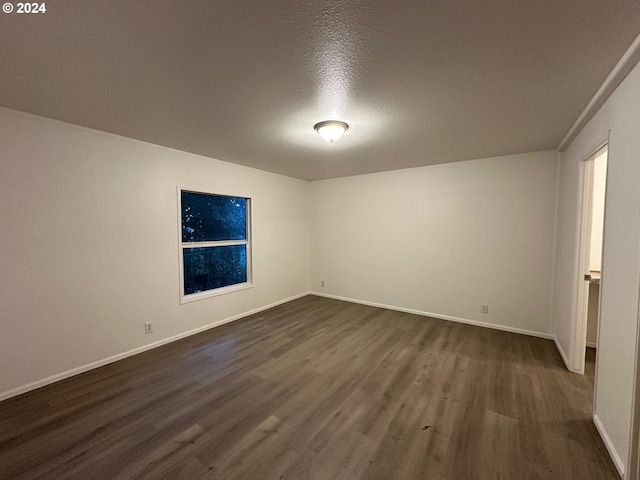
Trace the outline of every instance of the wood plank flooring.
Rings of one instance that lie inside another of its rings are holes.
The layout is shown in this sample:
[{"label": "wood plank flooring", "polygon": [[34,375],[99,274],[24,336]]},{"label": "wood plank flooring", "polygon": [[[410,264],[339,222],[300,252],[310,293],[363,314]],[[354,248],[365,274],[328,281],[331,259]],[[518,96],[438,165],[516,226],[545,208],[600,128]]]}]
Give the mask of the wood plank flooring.
[{"label": "wood plank flooring", "polygon": [[619,478],[592,421],[592,379],[566,371],[552,341],[322,298],[310,296],[0,403],[0,479],[372,479],[490,480],[615,479]]}]

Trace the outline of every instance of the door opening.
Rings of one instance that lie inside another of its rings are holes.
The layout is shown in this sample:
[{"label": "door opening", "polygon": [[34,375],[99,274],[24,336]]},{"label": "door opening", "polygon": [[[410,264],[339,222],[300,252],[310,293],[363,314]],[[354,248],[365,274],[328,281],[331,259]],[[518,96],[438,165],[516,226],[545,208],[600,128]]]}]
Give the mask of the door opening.
[{"label": "door opening", "polygon": [[608,153],[606,144],[584,162],[584,170],[582,220],[580,246],[580,271],[584,281],[579,284],[576,330],[575,369],[588,375],[595,384],[595,378],[600,310],[600,303],[603,275],[602,260],[604,228],[607,166]]}]

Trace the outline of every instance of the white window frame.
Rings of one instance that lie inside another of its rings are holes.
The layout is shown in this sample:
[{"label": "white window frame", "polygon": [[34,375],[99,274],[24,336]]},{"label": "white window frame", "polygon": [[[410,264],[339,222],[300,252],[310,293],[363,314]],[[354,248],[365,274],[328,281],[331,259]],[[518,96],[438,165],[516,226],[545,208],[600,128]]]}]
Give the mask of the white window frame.
[{"label": "white window frame", "polygon": [[[189,303],[195,301],[248,289],[253,287],[252,262],[251,219],[251,198],[243,195],[238,195],[223,193],[217,193],[207,192],[195,189],[177,187],[178,209],[178,228],[179,260],[179,296],[180,304]],[[242,198],[246,199],[246,226],[247,236],[246,240],[215,241],[197,242],[182,242],[182,207],[181,200],[183,191],[186,192],[206,195]],[[228,245],[246,245],[247,281],[243,283],[217,288],[201,292],[185,295],[184,290],[184,259],[183,250],[190,248],[200,248],[230,246]]]}]

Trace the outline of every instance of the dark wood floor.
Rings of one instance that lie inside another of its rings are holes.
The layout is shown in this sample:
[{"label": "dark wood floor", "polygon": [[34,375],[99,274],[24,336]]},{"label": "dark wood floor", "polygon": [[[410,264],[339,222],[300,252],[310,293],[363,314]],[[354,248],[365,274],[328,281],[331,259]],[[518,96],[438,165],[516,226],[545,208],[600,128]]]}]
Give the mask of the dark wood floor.
[{"label": "dark wood floor", "polygon": [[101,479],[380,479],[481,480],[504,479],[618,479],[615,469],[591,420],[592,388],[589,377],[567,372],[551,341],[310,296],[0,403],[0,478]]}]

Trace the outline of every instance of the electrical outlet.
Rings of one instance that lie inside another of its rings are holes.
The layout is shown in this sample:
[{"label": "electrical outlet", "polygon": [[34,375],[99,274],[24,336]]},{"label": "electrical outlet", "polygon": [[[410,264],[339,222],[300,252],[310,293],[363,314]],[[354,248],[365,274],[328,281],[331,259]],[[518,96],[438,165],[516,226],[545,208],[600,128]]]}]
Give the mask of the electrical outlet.
[{"label": "electrical outlet", "polygon": [[487,305],[482,305],[481,309],[481,313],[486,314],[490,313],[489,312],[489,306]]},{"label": "electrical outlet", "polygon": [[321,287],[324,288],[325,286],[325,281],[321,281]]},{"label": "electrical outlet", "polygon": [[146,322],[145,325],[145,334],[148,334],[153,332],[153,327],[152,322]]}]

